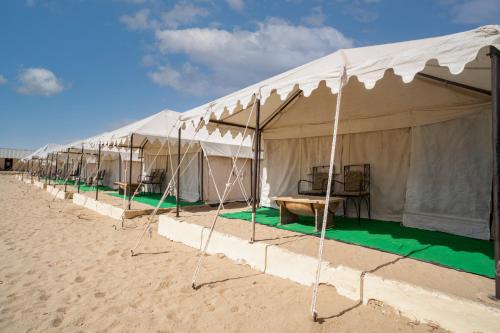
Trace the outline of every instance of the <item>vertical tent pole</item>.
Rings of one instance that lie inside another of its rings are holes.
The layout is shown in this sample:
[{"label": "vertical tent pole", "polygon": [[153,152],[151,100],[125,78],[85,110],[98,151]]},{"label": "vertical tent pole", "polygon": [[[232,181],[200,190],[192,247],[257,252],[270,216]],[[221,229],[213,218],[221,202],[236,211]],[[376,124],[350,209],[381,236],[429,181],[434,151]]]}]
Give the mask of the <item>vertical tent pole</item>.
[{"label": "vertical tent pole", "polygon": [[128,208],[130,211],[131,207],[131,201],[132,193],[131,189],[132,179],[132,168],[133,148],[133,134],[131,134],[130,139],[130,148],[129,169],[128,190],[127,188],[128,191],[125,191],[125,195],[128,192]]},{"label": "vertical tent pole", "polygon": [[36,159],[38,160],[37,167],[38,180],[40,183],[41,169],[41,159],[39,158]]},{"label": "vertical tent pole", "polygon": [[53,170],[52,166],[53,166],[54,155],[52,152],[50,162],[49,175],[48,184],[51,185],[51,181],[53,173],[52,172],[52,168]]},{"label": "vertical tent pole", "polygon": [[67,190],[67,182],[69,175],[68,176],[69,160],[69,147],[66,152],[67,153],[65,166],[64,173],[65,177],[64,188],[64,192],[68,191]]},{"label": "vertical tent pole", "polygon": [[142,184],[143,171],[143,167],[144,151],[144,146],[141,147],[140,168],[140,181]]},{"label": "vertical tent pole", "polygon": [[101,150],[101,145],[99,142],[98,147],[98,155],[97,166],[96,183],[96,189],[95,198],[96,202],[98,200],[99,186],[99,176],[100,168]]},{"label": "vertical tent pole", "polygon": [[58,165],[58,152],[56,152],[55,169],[55,178],[54,176],[56,183],[57,185],[57,181]]},{"label": "vertical tent pole", "polygon": [[77,192],[80,193],[80,184],[82,172],[83,166],[83,161],[84,149],[84,145],[82,142],[81,154],[79,166],[79,170],[78,181],[77,188],[78,186]]},{"label": "vertical tent pole", "polygon": [[250,243],[253,243],[255,240],[255,225],[257,202],[257,188],[258,180],[257,182],[258,174],[259,145],[258,142],[260,134],[260,100],[258,97],[255,102],[256,104],[256,119],[254,139],[254,150],[253,171],[252,182],[253,180],[252,193],[252,217],[251,232]]},{"label": "vertical tent pole", "polygon": [[262,151],[261,147],[262,141],[262,128],[261,130],[259,126],[258,146],[258,150],[259,154],[257,161],[257,171],[256,175],[257,179],[256,184],[257,184],[256,191],[256,198],[258,203],[260,203],[261,181],[260,175],[261,167],[261,159],[260,152]]},{"label": "vertical tent pole", "polygon": [[179,127],[178,132],[178,153],[177,160],[178,164],[177,173],[176,196],[176,217],[179,217],[180,203],[180,181],[181,165],[180,167],[181,159],[181,127]]},{"label": "vertical tent pole", "polygon": [[203,148],[198,156],[198,157],[200,160],[200,201],[202,201],[204,200],[203,195],[203,191],[204,193],[205,189],[203,185],[204,181],[203,177],[204,179],[203,163],[204,165],[203,158],[204,157]]},{"label": "vertical tent pole", "polygon": [[45,184],[49,183],[48,182],[49,174],[50,174],[49,167],[49,158],[48,154],[46,158],[45,175]]},{"label": "vertical tent pole", "polygon": [[492,105],[492,121],[493,127],[492,131],[493,137],[493,206],[493,223],[492,227],[494,232],[494,253],[495,275],[495,298],[500,300],[500,51],[491,45],[490,50],[491,61]]}]

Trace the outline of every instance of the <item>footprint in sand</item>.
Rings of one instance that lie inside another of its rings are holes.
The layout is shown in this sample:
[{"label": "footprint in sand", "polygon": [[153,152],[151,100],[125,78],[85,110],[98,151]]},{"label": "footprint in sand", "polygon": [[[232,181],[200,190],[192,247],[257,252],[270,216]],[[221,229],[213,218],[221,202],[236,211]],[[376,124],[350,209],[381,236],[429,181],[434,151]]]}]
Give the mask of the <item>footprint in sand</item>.
[{"label": "footprint in sand", "polygon": [[231,307],[230,311],[234,313],[234,312],[238,312],[238,310],[239,310],[237,306],[232,306],[234,307]]},{"label": "footprint in sand", "polygon": [[117,250],[112,250],[108,252],[107,255],[108,256],[112,256],[120,251]]},{"label": "footprint in sand", "polygon": [[78,283],[81,283],[85,281],[85,278],[80,276],[77,276],[74,281]]},{"label": "footprint in sand", "polygon": [[55,318],[54,321],[53,319],[51,323],[53,327],[57,327],[56,328],[60,326],[63,320],[63,318],[59,317]]},{"label": "footprint in sand", "polygon": [[40,301],[47,301],[50,297],[50,295],[43,293],[45,294],[42,294],[39,298]]},{"label": "footprint in sand", "polygon": [[94,294],[94,297],[97,298],[103,298],[106,294],[103,292],[98,292]]}]

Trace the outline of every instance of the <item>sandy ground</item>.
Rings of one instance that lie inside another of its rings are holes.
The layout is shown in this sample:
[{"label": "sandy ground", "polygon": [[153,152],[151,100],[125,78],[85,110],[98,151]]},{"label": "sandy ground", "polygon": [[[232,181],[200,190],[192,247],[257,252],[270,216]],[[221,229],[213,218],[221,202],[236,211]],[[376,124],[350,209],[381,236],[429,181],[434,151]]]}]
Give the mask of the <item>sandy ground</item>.
[{"label": "sandy ground", "polygon": [[332,287],[322,287],[319,306],[322,323],[313,323],[308,316],[312,289],[289,281],[265,275],[220,256],[206,257],[200,280],[203,284],[199,290],[192,290],[189,285],[199,251],[155,236],[145,241],[138,256],[130,258],[129,251],[142,229],[144,218],[127,221],[125,230],[115,231],[112,227],[114,221],[74,205],[69,201],[56,200],[46,192],[19,182],[11,176],[0,175],[0,209],[2,213],[0,221],[0,332],[60,331],[65,332],[102,332],[106,331],[135,332],[216,332],[220,331],[257,332],[265,331],[282,332],[417,332],[442,331],[435,327],[416,323],[398,315],[389,307],[376,303],[362,305],[337,295]]}]

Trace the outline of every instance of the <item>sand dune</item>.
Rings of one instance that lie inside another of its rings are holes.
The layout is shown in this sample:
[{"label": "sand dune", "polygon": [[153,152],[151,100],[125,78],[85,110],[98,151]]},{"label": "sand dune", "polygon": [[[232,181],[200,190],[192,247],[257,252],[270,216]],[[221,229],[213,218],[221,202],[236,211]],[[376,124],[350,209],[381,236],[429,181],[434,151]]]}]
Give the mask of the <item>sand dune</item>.
[{"label": "sand dune", "polygon": [[312,323],[308,315],[312,289],[288,281],[264,275],[245,266],[238,265],[220,256],[208,256],[201,275],[202,286],[198,291],[191,290],[190,283],[198,252],[192,249],[156,236],[145,241],[138,256],[131,258],[129,252],[142,228],[145,218],[127,221],[125,230],[115,231],[112,227],[114,221],[74,205],[69,201],[56,200],[46,192],[21,183],[10,176],[0,175],[0,309],[0,332],[37,332],[41,331],[86,332],[116,331],[121,332],[320,332],[328,331],[345,332],[388,332],[392,331],[411,332],[441,331],[439,328],[412,322],[382,304],[360,305],[336,294],[332,287],[322,287],[320,299],[320,315],[328,318],[322,323]]}]

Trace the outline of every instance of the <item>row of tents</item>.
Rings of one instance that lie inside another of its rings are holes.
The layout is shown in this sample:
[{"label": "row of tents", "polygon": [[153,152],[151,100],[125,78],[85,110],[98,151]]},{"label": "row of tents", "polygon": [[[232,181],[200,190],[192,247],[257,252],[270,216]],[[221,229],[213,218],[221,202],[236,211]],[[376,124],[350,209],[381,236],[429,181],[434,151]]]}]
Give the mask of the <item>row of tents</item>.
[{"label": "row of tents", "polygon": [[[109,184],[130,175],[130,169],[140,173],[162,168],[168,171],[163,190],[175,174],[174,170],[181,163],[180,197],[189,201],[202,200],[213,203],[221,201],[229,172],[238,178],[226,200],[246,200],[256,206],[276,206],[272,198],[279,195],[298,195],[297,181],[311,176],[314,167],[327,166],[330,178],[342,178],[346,165],[370,165],[371,218],[399,222],[406,226],[440,231],[481,239],[499,239],[498,217],[499,179],[499,72],[500,26],[491,25],[456,34],[413,41],[341,50],[185,112],[164,111],[125,127],[65,146],[49,146],[27,158],[44,158],[48,152],[92,154],[102,147],[104,168],[108,170],[105,183]],[[495,263],[499,262],[500,248],[497,242]],[[141,166],[120,166],[128,160]]]}]

